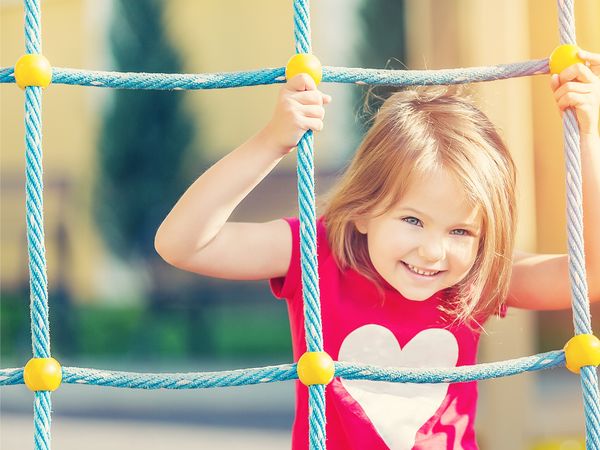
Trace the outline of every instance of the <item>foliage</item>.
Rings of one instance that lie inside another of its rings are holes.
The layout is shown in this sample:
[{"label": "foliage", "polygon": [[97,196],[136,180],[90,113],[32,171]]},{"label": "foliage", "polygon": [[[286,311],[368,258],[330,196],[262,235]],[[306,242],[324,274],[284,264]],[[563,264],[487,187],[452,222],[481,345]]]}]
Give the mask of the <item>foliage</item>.
[{"label": "foliage", "polygon": [[[291,344],[285,309],[277,302],[265,305],[264,298],[244,299],[245,304],[232,304],[228,301],[212,303],[207,312],[211,318],[203,332],[209,342],[193,342],[197,337],[189,318],[189,309],[175,308],[148,314],[144,306],[106,306],[101,300],[88,305],[73,305],[73,332],[71,339],[78,343],[74,346],[63,347],[54,338],[63,318],[50,305],[51,334],[53,354],[60,360],[72,360],[76,365],[79,358],[90,360],[99,358],[121,360],[182,360],[198,358],[232,359],[269,358],[283,363],[291,361]],[[26,297],[3,293],[0,302],[0,352],[3,359],[11,359],[17,363],[23,363],[31,356],[31,344],[29,314],[29,304]]]},{"label": "foliage", "polygon": [[[364,0],[360,8],[359,15],[362,31],[357,53],[359,63],[361,67],[373,68],[406,69],[403,62],[406,58],[405,17],[405,0]],[[379,107],[388,94],[397,89],[392,87],[377,87],[368,89],[360,95],[366,95],[365,104],[365,110],[363,114],[363,124],[366,130],[368,122],[373,114]]]},{"label": "foliage", "polygon": [[[153,238],[158,226],[189,182],[182,177],[183,168],[190,156],[190,145],[195,137],[193,124],[184,107],[184,92],[119,90],[114,93],[103,121],[99,147],[99,171],[96,189],[96,214],[103,238],[113,252],[126,260],[145,259],[154,256]],[[166,35],[162,22],[164,0],[117,0],[110,35],[110,42],[116,70],[123,71],[176,73],[182,71],[181,61]]]}]

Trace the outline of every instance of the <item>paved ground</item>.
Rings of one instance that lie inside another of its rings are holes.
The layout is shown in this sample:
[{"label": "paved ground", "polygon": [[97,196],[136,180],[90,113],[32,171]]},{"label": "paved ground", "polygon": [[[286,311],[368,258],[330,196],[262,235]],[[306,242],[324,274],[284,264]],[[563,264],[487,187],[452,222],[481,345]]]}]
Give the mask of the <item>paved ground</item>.
[{"label": "paved ground", "polygon": [[[201,449],[262,450],[282,450],[290,447],[290,433],[285,430],[237,428],[233,427],[225,428],[194,425],[179,425],[175,423],[154,423],[129,420],[95,419],[62,417],[58,416],[52,420],[52,448],[59,450],[122,450],[134,448],[148,450],[196,450]],[[31,416],[18,414],[0,414],[0,449],[5,450],[24,450],[33,448],[33,426]]]},{"label": "paved ground", "polygon": [[[230,449],[259,450],[278,450],[290,448],[290,433],[293,417],[294,385],[290,382],[228,388],[192,390],[135,390],[73,385],[64,385],[52,395],[52,450],[116,450],[136,448],[147,450]],[[33,449],[33,394],[22,385],[0,389],[0,450],[22,450]]]}]

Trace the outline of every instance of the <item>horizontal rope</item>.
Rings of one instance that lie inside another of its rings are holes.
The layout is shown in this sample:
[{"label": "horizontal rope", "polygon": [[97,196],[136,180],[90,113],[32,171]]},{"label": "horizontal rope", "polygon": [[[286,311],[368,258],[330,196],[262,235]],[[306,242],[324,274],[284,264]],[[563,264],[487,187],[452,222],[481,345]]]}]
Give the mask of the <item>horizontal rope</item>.
[{"label": "horizontal rope", "polygon": [[521,373],[547,369],[565,365],[564,351],[559,350],[506,361],[448,368],[422,368],[418,369],[406,368],[385,368],[373,366],[352,364],[337,362],[335,376],[347,379],[415,383],[443,383],[464,382],[511,376]]},{"label": "horizontal rope", "polygon": [[401,86],[418,85],[461,84],[489,81],[534,75],[545,74],[549,72],[548,59],[529,61],[491,66],[433,70],[388,70],[355,68],[323,67],[323,81],[331,82],[376,85],[397,85]]},{"label": "horizontal rope", "polygon": [[163,373],[153,374],[110,371],[70,367],[63,369],[63,382],[70,384],[84,384],[139,389],[195,389],[249,385],[291,380],[297,378],[296,367],[295,363],[277,366],[217,372],[193,373]]},{"label": "horizontal rope", "polygon": [[[250,385],[297,379],[296,364],[281,365],[229,371],[196,373],[139,373],[71,367],[63,367],[63,383],[72,384],[81,384],[138,389],[196,389]],[[524,372],[542,370],[564,365],[564,352],[559,350],[506,361],[448,368],[389,368],[341,362],[335,362],[335,376],[347,379],[414,383],[440,383],[463,382],[509,376]],[[0,386],[24,384],[22,368],[0,369]]]},{"label": "horizontal rope", "polygon": [[[158,90],[190,90],[231,88],[273,84],[285,82],[285,67],[252,71],[196,74],[176,74],[91,71],[53,67],[52,84],[60,84],[125,89]],[[342,83],[351,83],[363,85],[395,85],[399,86],[418,85],[459,84],[488,81],[548,73],[548,59],[484,67],[432,70],[389,70],[334,67],[323,66],[323,82]],[[14,68],[0,68],[0,83],[14,83]]]}]

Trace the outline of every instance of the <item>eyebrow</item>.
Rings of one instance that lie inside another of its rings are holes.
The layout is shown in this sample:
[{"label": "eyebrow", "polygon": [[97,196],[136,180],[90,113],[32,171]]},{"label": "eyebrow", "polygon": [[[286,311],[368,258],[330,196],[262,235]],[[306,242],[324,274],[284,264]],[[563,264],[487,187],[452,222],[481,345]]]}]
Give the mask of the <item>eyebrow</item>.
[{"label": "eyebrow", "polygon": [[[417,214],[418,215],[430,220],[432,219],[430,216],[423,212],[418,210],[411,207],[401,207],[400,206],[399,211],[411,211]],[[470,228],[475,230],[479,230],[480,228],[479,224],[473,223],[460,223],[452,225],[452,227],[459,227]]]}]

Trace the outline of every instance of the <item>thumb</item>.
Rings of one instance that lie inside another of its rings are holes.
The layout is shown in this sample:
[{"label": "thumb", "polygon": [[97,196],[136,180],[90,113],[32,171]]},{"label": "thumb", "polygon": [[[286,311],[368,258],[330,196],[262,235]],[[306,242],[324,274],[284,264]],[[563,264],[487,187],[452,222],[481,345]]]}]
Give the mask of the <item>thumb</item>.
[{"label": "thumb", "polygon": [[312,77],[305,73],[301,73],[293,77],[287,81],[287,87],[289,90],[301,92],[302,91],[316,90],[316,86],[315,82]]},{"label": "thumb", "polygon": [[550,78],[550,86],[553,91],[556,91],[560,84],[559,77],[557,74],[553,74]]}]

